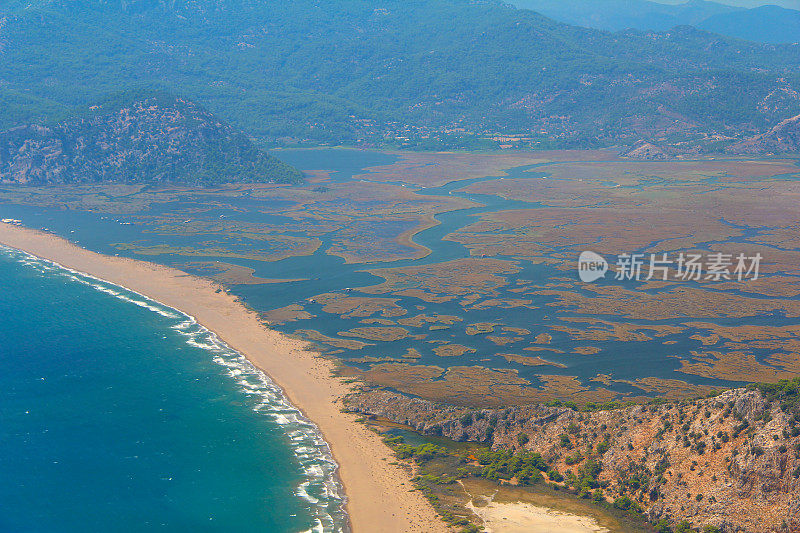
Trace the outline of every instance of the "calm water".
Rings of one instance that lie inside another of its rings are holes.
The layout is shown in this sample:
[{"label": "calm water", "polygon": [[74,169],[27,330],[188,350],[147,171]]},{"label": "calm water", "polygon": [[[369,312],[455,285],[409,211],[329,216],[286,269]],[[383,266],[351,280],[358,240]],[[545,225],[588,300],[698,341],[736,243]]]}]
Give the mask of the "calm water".
[{"label": "calm water", "polygon": [[303,420],[265,377],[187,316],[118,287],[74,273],[15,251],[0,248],[0,527],[0,531],[26,532],[151,531],[212,531],[262,532],[337,531],[343,529],[340,494],[327,448],[309,423]]}]

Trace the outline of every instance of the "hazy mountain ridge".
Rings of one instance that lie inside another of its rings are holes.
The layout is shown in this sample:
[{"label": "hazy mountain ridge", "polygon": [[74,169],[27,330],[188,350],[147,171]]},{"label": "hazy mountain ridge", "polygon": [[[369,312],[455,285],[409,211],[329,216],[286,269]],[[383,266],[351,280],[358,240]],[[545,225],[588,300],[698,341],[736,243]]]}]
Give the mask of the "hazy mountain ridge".
[{"label": "hazy mountain ridge", "polygon": [[718,14],[710,17],[698,24],[699,28],[718,33],[750,40],[772,43],[800,43],[800,11],[783,8],[776,6],[768,5],[744,11],[736,11]]},{"label": "hazy mountain ridge", "polygon": [[747,9],[704,0],[691,0],[682,4],[666,4],[645,0],[511,0],[512,4],[520,8],[532,10],[559,21],[584,27],[612,31],[631,29],[650,31],[666,31],[681,25],[689,25],[726,36],[767,43],[800,43],[800,11],[769,5]]},{"label": "hazy mountain ridge", "polygon": [[20,126],[0,133],[0,183],[41,184],[89,183],[110,181],[132,183],[176,183],[207,185],[229,182],[295,182],[303,179],[297,170],[256,149],[244,135],[216,119],[193,103],[178,99],[152,97],[108,110],[97,108],[92,116],[67,120],[51,126],[37,125]]},{"label": "hazy mountain ridge", "polygon": [[666,31],[676,26],[685,25],[696,25],[712,16],[745,10],[724,4],[702,0],[691,0],[683,4],[672,5],[646,0],[513,0],[509,3],[520,8],[532,10],[559,21],[580,26],[611,31],[630,29],[661,31]]}]

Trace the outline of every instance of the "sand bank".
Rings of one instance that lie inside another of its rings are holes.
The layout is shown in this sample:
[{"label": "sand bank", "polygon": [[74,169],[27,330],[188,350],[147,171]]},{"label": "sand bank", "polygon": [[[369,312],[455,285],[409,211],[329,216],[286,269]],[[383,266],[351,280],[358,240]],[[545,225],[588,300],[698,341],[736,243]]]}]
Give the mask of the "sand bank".
[{"label": "sand bank", "polygon": [[487,533],[608,533],[612,531],[634,531],[621,523],[614,517],[608,515],[584,500],[547,491],[531,491],[507,485],[499,487],[484,480],[458,480],[469,499],[465,506],[482,519]]},{"label": "sand bank", "polygon": [[348,385],[331,375],[333,363],[319,357],[302,342],[265,328],[256,315],[234,297],[218,289],[218,285],[209,280],[190,275],[178,270],[131,259],[106,256],[86,250],[56,236],[0,222],[0,243],[128,288],[190,315],[265,372],[281,387],[289,400],[320,428],[339,466],[339,474],[348,498],[346,507],[354,533],[445,532],[449,530],[421,494],[408,491],[414,487],[401,467],[388,464],[393,459],[380,437],[356,421],[354,415],[341,413],[339,399],[349,391]]},{"label": "sand bank", "polygon": [[501,503],[489,502],[486,506],[477,507],[471,503],[467,506],[483,520],[487,533],[609,533],[608,529],[599,525],[592,518],[575,515],[544,507],[540,507],[525,503]]}]

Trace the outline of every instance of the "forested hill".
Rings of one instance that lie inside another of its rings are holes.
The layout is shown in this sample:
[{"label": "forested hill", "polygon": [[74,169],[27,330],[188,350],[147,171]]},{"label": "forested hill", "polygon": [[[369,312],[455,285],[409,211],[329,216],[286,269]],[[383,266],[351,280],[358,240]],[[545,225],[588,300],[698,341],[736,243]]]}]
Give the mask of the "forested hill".
[{"label": "forested hill", "polygon": [[159,95],[121,105],[109,104],[98,106],[85,116],[64,121],[50,126],[36,125],[20,126],[0,133],[0,183],[49,184],[109,182],[209,185],[231,182],[298,182],[303,177],[296,169],[256,149],[246,136],[216,119],[193,103],[164,95]]},{"label": "forested hill", "polygon": [[69,115],[127,84],[146,83],[186,96],[252,135],[279,142],[384,143],[418,147],[483,146],[490,142],[524,146],[611,146],[644,140],[683,151],[714,149],[767,131],[800,111],[800,46],[754,44],[680,26],[664,33],[628,31],[612,33],[566,25],[494,0],[294,0],[290,2],[255,0],[106,0],[28,0],[5,2],[0,9],[0,129],[42,118]]}]

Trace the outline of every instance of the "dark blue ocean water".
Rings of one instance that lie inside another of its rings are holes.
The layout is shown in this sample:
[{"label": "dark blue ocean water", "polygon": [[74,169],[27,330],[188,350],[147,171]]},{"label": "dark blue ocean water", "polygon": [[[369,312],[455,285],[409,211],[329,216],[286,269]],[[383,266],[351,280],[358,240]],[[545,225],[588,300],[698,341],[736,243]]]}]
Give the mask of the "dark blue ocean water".
[{"label": "dark blue ocean water", "polygon": [[341,530],[343,519],[339,494],[327,448],[310,425],[283,398],[278,389],[248,363],[187,316],[123,289],[58,267],[18,252],[0,248],[0,532],[178,531],[285,532]]}]

